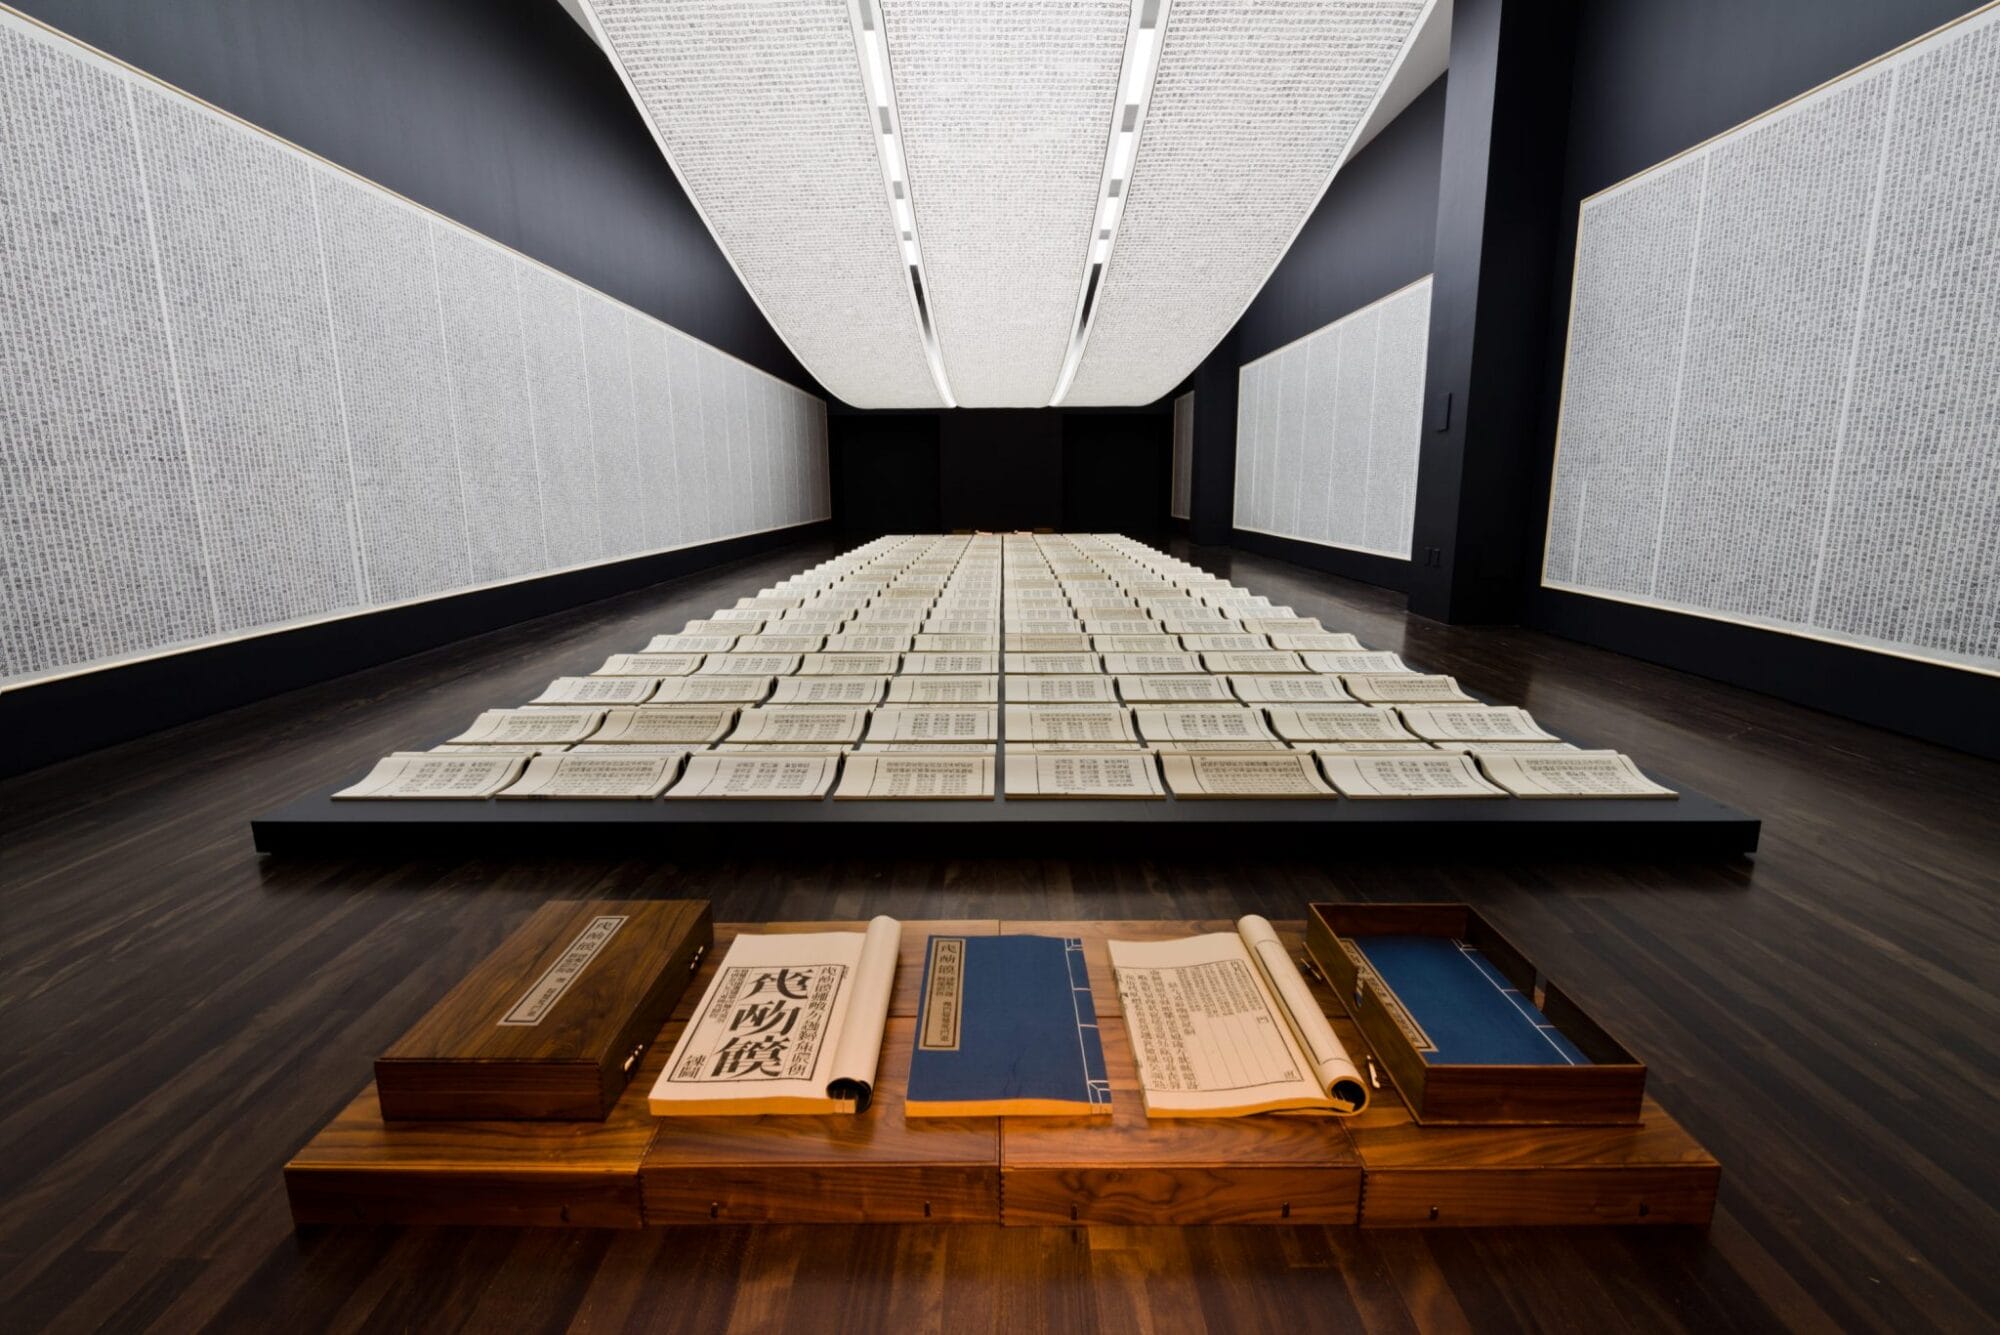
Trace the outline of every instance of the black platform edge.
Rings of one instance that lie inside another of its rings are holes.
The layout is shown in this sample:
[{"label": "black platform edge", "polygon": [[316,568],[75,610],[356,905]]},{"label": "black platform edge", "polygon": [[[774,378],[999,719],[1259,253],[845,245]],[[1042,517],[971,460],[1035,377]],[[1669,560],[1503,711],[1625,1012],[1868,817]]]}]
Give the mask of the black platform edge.
[{"label": "black platform edge", "polygon": [[821,521],[672,551],[656,553],[204,646],[0,692],[0,732],[9,742],[0,752],[0,779],[302,687],[312,685],[464,638],[831,534],[833,521]]},{"label": "black platform edge", "polygon": [[1408,591],[1410,561],[1246,530],[1231,528],[1228,538],[1228,545],[1256,554],[1314,570],[1398,591]]},{"label": "black platform edge", "polygon": [[1755,852],[1760,821],[1687,789],[1675,800],[1565,800],[1475,799],[1414,801],[1300,800],[1105,800],[769,801],[335,801],[330,796],[349,779],[253,819],[252,840],[260,853],[286,855],[397,856],[411,854],[530,852],[572,855],[611,851],[675,857],[716,848],[741,855],[749,838],[764,852],[939,854],[957,857],[1112,856],[1244,852],[1320,855],[1330,860],[1356,853],[1401,853],[1429,860],[1443,854],[1625,857],[1656,859],[1727,857]]}]

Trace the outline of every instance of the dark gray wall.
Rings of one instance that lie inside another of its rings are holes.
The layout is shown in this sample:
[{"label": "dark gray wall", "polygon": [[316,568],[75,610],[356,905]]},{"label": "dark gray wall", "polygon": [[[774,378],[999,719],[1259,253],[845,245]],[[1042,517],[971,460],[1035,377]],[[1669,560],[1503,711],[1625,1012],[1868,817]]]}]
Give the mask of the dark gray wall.
[{"label": "dark gray wall", "polygon": [[16,0],[22,11],[799,386],[822,393],[764,319],[674,178],[611,67],[556,0]]},{"label": "dark gray wall", "polygon": [[[1582,199],[1979,7],[1962,0],[1621,0],[1584,4],[1577,21],[1558,239],[1548,302],[1557,313],[1567,308],[1579,205]],[[1542,406],[1523,523],[1523,621],[1530,625],[1982,754],[2000,754],[2000,709],[1990,677],[1761,629],[1540,588],[1539,580],[1566,336],[1561,318],[1550,320],[1540,397]]]},{"label": "dark gray wall", "polygon": [[886,532],[1045,529],[1116,532],[1143,539],[1165,537],[1171,472],[1172,422],[1171,399],[1136,409],[973,409],[873,412],[835,406],[829,415],[836,523],[845,536],[857,542]]},{"label": "dark gray wall", "polygon": [[1440,77],[1341,170],[1274,273],[1233,330],[1180,390],[1195,390],[1194,457],[1190,525],[1197,542],[1232,542],[1316,567],[1399,587],[1405,562],[1233,530],[1237,375],[1241,366],[1431,272],[1447,79]]},{"label": "dark gray wall", "polygon": [[1430,273],[1432,265],[1447,77],[1440,77],[1341,170],[1291,247],[1237,325],[1237,366],[1252,361]]}]

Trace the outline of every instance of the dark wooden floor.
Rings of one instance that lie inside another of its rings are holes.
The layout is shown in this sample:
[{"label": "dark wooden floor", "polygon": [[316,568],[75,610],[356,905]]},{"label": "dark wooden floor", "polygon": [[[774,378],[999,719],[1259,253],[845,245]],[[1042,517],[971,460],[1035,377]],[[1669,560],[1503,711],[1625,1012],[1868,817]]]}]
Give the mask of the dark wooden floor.
[{"label": "dark wooden floor", "polygon": [[[825,554],[797,549],[491,635],[242,710],[0,785],[5,864],[0,963],[0,1329],[830,1330],[1757,1329],[1991,1330],[2000,1309],[2000,894],[2000,767],[1531,632],[1454,629],[1405,617],[1398,596],[1222,550],[1195,555],[1254,589],[1489,693],[1766,819],[1763,851],[1728,865],[1352,860],[1331,846],[1317,862],[823,859],[764,840],[731,860],[560,861],[266,862],[249,850],[249,815],[626,648]],[[564,893],[709,897],[719,919],[927,916],[1086,917],[1297,916],[1308,899],[1467,898],[1652,1064],[1651,1088],[1724,1162],[1723,1205],[1710,1231],[1003,1230],[996,1228],[732,1228],[615,1233],[290,1228],[279,1167],[368,1077],[370,1059],[541,901]]]}]

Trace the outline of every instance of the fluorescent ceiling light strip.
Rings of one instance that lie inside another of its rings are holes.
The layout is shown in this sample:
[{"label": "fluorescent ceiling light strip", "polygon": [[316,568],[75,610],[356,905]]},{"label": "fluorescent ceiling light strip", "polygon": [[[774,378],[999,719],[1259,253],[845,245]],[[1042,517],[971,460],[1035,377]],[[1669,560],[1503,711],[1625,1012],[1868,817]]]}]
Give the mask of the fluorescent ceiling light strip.
[{"label": "fluorescent ceiling light strip", "polygon": [[1134,0],[1096,213],[1086,251],[1086,260],[1073,328],[1051,406],[1058,406],[1065,400],[1083,356],[1097,308],[1096,299],[1116,241],[1160,55],[1171,0]]},{"label": "fluorescent ceiling light strip", "polygon": [[860,68],[878,147],[890,209],[908,279],[908,285],[928,366],[940,397],[947,408],[958,406],[949,384],[926,292],[921,246],[908,184],[909,177],[901,146],[901,128],[897,113],[884,31],[877,0],[848,0],[849,16],[857,44]]}]

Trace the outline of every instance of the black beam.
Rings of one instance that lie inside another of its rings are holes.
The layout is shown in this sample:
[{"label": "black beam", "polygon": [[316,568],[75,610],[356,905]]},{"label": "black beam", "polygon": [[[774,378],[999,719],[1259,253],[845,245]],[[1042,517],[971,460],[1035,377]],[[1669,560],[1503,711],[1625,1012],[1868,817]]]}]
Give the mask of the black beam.
[{"label": "black beam", "polygon": [[1572,0],[1457,0],[1454,10],[1438,198],[1425,432],[1421,449],[1409,588],[1411,610],[1443,621],[1495,623],[1517,620],[1531,467],[1538,431],[1549,285],[1559,220],[1575,5]]}]

